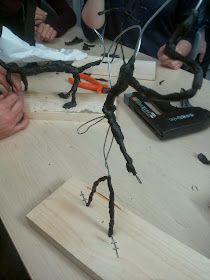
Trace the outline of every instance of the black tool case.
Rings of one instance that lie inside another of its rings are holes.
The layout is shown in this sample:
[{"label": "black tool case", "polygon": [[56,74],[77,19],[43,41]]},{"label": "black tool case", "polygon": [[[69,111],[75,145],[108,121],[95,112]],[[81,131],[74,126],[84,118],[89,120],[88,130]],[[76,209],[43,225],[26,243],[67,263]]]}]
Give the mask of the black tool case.
[{"label": "black tool case", "polygon": [[161,113],[155,113],[149,105],[145,103],[141,97],[135,93],[124,94],[124,101],[132,111],[133,111],[150,126],[157,136],[161,139],[169,139],[196,132],[206,128],[210,125],[210,113],[208,110],[198,107],[189,107],[181,108],[173,106],[168,102],[157,102],[157,101],[150,103]]}]

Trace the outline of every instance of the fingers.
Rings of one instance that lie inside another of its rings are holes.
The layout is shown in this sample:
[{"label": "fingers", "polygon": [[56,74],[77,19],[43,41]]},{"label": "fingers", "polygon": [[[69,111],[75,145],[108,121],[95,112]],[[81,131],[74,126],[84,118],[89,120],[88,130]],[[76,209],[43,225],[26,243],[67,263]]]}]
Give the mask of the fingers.
[{"label": "fingers", "polygon": [[23,98],[21,95],[16,102],[11,108],[11,111],[15,114],[17,115],[18,114],[23,110],[24,102]]},{"label": "fingers", "polygon": [[17,95],[13,93],[11,93],[2,100],[1,103],[0,109],[2,109],[1,107],[3,106],[3,109],[9,109],[10,110],[15,104],[19,99],[18,95]]},{"label": "fingers", "polygon": [[48,35],[51,30],[50,31],[51,28],[49,24],[45,24],[44,28],[41,34],[40,35],[43,40],[46,40]]},{"label": "fingers", "polygon": [[18,113],[17,113],[14,119],[14,123],[17,125],[18,124],[22,121],[24,114],[22,111]]},{"label": "fingers", "polygon": [[12,84],[12,88],[11,85],[7,82],[6,77],[6,71],[5,69],[1,67],[0,70],[0,84],[3,88],[3,91],[11,92],[14,89],[15,92],[19,92],[23,90],[22,89],[21,76],[18,74],[14,74],[14,72],[11,76]]},{"label": "fingers", "polygon": [[57,35],[57,31],[52,28],[49,24],[47,24],[43,23],[39,25],[36,30],[36,34],[39,40],[41,41],[50,42],[54,40]]},{"label": "fingers", "polygon": [[175,60],[170,59],[167,55],[164,54],[164,50],[165,46],[164,44],[159,50],[157,54],[158,59],[160,63],[160,64],[164,66],[172,69],[177,70],[181,68],[183,64],[181,61]]},{"label": "fingers", "polygon": [[16,133],[24,129],[28,126],[29,122],[29,119],[26,113],[24,113],[20,122],[18,122],[18,123],[14,128],[14,130],[13,130],[11,135]]},{"label": "fingers", "polygon": [[47,14],[48,13],[44,11],[38,7],[36,7],[35,18],[35,25],[38,25],[46,20]]},{"label": "fingers", "polygon": [[53,35],[54,31],[54,29],[52,28],[48,28],[50,29],[46,32],[45,39],[45,40],[49,41]]},{"label": "fingers", "polygon": [[41,18],[41,16],[44,20],[48,14],[47,12],[38,7],[36,7],[35,16],[37,16]]},{"label": "fingers", "polygon": [[0,74],[0,85],[3,86],[3,90],[6,91],[11,91],[11,87],[10,86],[6,80],[6,78],[5,74]]},{"label": "fingers", "polygon": [[180,69],[182,67],[183,63],[180,61],[176,60],[166,59],[168,60],[160,61],[161,65],[162,65],[169,68],[176,70]]},{"label": "fingers", "polygon": [[16,93],[21,92],[22,90],[21,76],[18,74],[12,74],[12,81],[13,87]]},{"label": "fingers", "polygon": [[45,37],[44,39],[44,36],[43,36],[48,25],[43,23],[41,23],[37,28],[36,33],[37,37],[40,41],[44,41]]},{"label": "fingers", "polygon": [[56,37],[57,35],[57,31],[55,31],[52,27],[51,33],[46,37],[48,38],[46,38],[48,42],[52,42]]},{"label": "fingers", "polygon": [[[18,132],[23,129],[26,128],[29,122],[28,116],[24,113],[24,103],[23,96],[14,94],[6,95],[2,94],[4,95],[0,95],[0,139],[2,139],[11,135]],[[12,106],[9,108],[8,105]]]}]

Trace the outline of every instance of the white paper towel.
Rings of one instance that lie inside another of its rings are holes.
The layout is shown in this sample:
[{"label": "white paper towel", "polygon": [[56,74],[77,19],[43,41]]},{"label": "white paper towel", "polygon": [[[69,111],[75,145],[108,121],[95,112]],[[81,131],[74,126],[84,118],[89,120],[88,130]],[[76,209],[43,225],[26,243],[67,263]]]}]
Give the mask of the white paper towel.
[{"label": "white paper towel", "polygon": [[14,62],[17,63],[40,62],[43,61],[53,61],[57,60],[68,61],[81,60],[87,57],[87,54],[79,50],[73,49],[55,49],[46,47],[41,44],[36,44],[36,46],[31,46],[13,33],[7,28],[3,26],[2,33],[0,40],[0,58],[6,63]]}]

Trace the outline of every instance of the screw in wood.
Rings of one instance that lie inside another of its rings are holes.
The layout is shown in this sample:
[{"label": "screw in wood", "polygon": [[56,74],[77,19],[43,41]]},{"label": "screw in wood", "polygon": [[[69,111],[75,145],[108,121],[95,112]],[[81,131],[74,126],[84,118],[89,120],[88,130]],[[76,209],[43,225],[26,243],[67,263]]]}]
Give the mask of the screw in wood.
[{"label": "screw in wood", "polygon": [[84,201],[85,202],[85,206],[87,202],[83,192],[81,191],[80,193],[80,197],[82,197],[82,201]]},{"label": "screw in wood", "polygon": [[115,251],[117,259],[118,257],[119,259],[119,252],[118,254],[119,247],[117,247],[117,243],[114,239],[112,235],[111,237],[112,241],[111,244],[112,244],[114,248],[112,249]]}]

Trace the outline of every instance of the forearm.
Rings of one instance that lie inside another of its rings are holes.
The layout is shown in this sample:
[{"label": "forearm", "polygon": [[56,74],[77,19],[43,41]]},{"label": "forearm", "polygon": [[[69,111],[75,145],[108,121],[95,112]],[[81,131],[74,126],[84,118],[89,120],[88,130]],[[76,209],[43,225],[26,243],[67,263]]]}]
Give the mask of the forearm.
[{"label": "forearm", "polygon": [[87,26],[91,28],[99,29],[104,25],[105,19],[105,15],[98,15],[98,12],[103,11],[105,8],[105,1],[103,0],[87,0],[87,1],[82,11],[82,19]]}]

